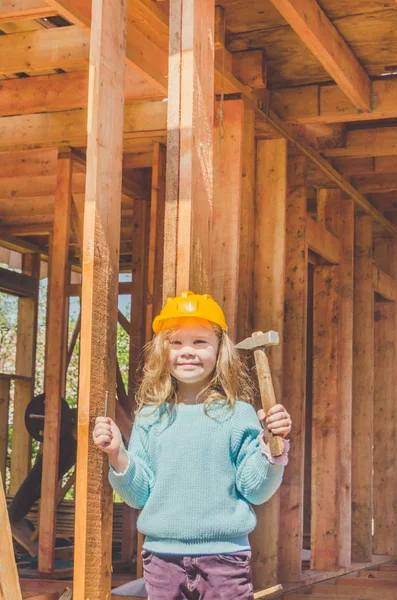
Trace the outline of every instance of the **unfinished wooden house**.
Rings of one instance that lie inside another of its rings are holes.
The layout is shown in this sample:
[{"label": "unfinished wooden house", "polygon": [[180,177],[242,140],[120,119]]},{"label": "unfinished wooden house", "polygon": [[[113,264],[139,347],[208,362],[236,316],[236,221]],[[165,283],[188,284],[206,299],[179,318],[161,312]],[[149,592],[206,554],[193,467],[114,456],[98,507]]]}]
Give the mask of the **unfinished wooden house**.
[{"label": "unfinished wooden house", "polygon": [[[92,425],[99,414],[115,415],[126,439],[130,433],[137,362],[151,334],[151,322],[165,298],[187,289],[211,293],[224,307],[232,338],[237,342],[258,330],[277,330],[283,340],[270,354],[276,393],[293,418],[290,459],[280,491],[269,503],[256,508],[259,524],[251,537],[253,573],[257,599],[269,594],[291,600],[397,599],[397,464],[396,460],[397,350],[397,6],[396,0],[183,0],[53,0],[0,0],[0,291],[19,297],[15,370],[0,374],[0,470],[4,483],[10,467],[7,501],[32,493],[31,434],[24,422],[27,413],[41,439],[39,502],[27,508],[35,529],[27,534],[23,522],[12,522],[13,550],[4,499],[1,504],[0,597],[69,598],[73,586],[73,600],[102,600],[111,598],[111,589],[142,574],[135,510],[115,502],[107,478],[107,460],[91,443]],[[77,428],[77,467],[61,488],[57,470],[68,470],[76,457],[63,458],[66,427],[69,451],[75,441],[75,417],[63,401],[67,368],[78,335],[81,344]],[[44,399],[33,405],[39,273],[48,280]],[[124,386],[116,358],[116,332],[118,320],[130,337],[128,386]],[[81,297],[81,316],[72,335],[67,334],[70,297]],[[131,316],[118,312],[118,292],[131,296]],[[13,560],[23,548],[37,559],[35,564]],[[74,485],[74,500],[61,500]],[[12,430],[11,446],[7,449],[8,423]],[[13,414],[9,413],[10,388],[13,392]],[[71,540],[69,547],[56,542],[61,537]]]}]

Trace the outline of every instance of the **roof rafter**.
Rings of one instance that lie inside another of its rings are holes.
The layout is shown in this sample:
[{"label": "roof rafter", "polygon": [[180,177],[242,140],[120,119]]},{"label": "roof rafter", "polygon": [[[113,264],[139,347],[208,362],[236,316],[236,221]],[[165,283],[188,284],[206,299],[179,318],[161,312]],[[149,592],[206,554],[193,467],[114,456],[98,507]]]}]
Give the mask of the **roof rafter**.
[{"label": "roof rafter", "polygon": [[371,81],[346,43],[315,0],[270,0],[301,39],[308,47],[358,110],[365,111],[371,111]]},{"label": "roof rafter", "polygon": [[12,0],[2,0],[1,4],[0,23],[1,23],[23,19],[35,19],[57,15],[57,11],[41,0],[20,0],[16,3]]}]

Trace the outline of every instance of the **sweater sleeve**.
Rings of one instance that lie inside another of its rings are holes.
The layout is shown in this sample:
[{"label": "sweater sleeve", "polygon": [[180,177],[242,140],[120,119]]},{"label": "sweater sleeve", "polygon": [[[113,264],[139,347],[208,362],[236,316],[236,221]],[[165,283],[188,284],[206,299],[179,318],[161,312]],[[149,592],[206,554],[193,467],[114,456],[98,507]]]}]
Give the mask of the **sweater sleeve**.
[{"label": "sweater sleeve", "polygon": [[116,472],[110,464],[109,473],[109,480],[116,493],[129,505],[134,508],[142,509],[146,503],[149,497],[154,484],[154,474],[151,468],[148,451],[148,428],[144,426],[139,416],[135,419],[128,447],[128,463],[124,472],[120,473]]},{"label": "sweater sleeve", "polygon": [[243,497],[252,504],[259,505],[269,500],[281,485],[284,469],[283,465],[272,465],[264,454],[260,450],[260,446],[258,436],[261,431],[261,427],[254,408],[247,403],[238,402],[238,409],[235,413],[232,436],[232,450],[236,467],[236,487]]}]

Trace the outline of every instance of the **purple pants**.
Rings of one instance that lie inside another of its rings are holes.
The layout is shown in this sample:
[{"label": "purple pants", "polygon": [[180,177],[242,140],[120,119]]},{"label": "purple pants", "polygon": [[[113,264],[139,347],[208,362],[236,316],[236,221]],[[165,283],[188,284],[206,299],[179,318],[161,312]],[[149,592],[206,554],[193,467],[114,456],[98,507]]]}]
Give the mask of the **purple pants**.
[{"label": "purple pants", "polygon": [[250,560],[251,556],[251,550],[229,554],[190,556],[182,556],[166,554],[156,554],[143,549],[142,556],[145,582],[149,600],[254,600]]}]

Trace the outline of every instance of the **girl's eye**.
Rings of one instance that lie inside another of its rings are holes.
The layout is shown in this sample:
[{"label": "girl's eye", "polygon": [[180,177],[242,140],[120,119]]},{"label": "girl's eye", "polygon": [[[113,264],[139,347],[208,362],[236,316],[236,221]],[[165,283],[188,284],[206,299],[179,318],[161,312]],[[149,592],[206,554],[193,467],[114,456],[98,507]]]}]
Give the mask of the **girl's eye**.
[{"label": "girl's eye", "polygon": [[173,346],[181,345],[181,342],[177,340],[172,340],[171,342],[170,340],[170,345]]},{"label": "girl's eye", "polygon": [[197,340],[196,339],[195,344],[204,344],[206,343],[205,340]]}]

